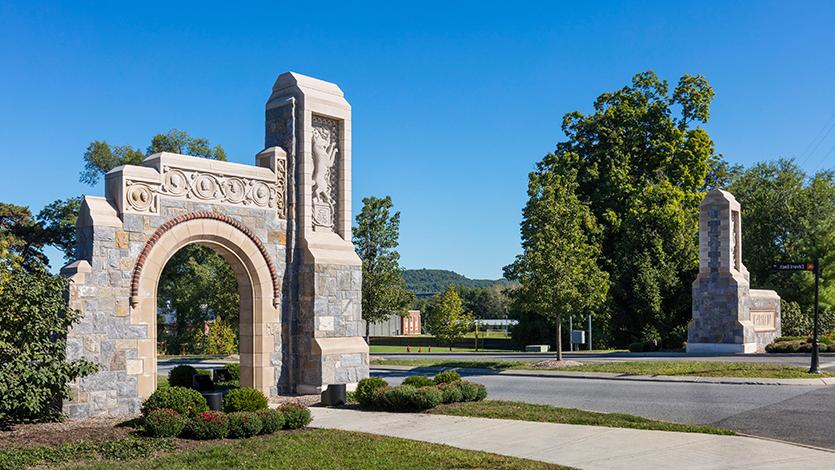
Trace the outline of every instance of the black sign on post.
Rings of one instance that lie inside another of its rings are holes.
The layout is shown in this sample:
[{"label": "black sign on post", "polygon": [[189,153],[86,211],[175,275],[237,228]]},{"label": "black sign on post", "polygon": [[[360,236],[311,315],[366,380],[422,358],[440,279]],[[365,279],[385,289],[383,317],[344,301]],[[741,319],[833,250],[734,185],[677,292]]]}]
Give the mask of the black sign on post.
[{"label": "black sign on post", "polygon": [[813,262],[785,262],[779,263],[772,264],[772,270],[777,271],[815,271],[816,264]]},{"label": "black sign on post", "polygon": [[776,263],[772,265],[772,270],[777,271],[810,271],[814,272],[815,278],[814,321],[813,328],[811,363],[809,373],[820,374],[819,361],[819,288],[821,272],[818,258],[811,262],[790,262]]}]

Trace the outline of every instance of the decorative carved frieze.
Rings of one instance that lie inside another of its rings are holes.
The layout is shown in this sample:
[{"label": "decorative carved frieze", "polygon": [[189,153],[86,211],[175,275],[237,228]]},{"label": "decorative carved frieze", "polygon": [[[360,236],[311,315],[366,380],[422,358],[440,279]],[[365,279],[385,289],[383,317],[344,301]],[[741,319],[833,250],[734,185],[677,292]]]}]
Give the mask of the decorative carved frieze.
[{"label": "decorative carved frieze", "polygon": [[132,210],[145,213],[154,213],[158,212],[157,195],[157,187],[148,184],[143,182],[138,182],[127,180],[125,183],[125,199]]},{"label": "decorative carved frieze", "polygon": [[276,161],[276,208],[278,217],[285,220],[287,217],[287,205],[286,201],[287,183],[287,162],[286,158],[278,158]]},{"label": "decorative carved frieze", "polygon": [[313,134],[312,149],[314,169],[313,174],[312,199],[313,205],[313,226],[332,230],[336,217],[336,204],[338,192],[338,161],[337,157],[339,153],[339,121],[321,116],[314,115],[312,119]]}]

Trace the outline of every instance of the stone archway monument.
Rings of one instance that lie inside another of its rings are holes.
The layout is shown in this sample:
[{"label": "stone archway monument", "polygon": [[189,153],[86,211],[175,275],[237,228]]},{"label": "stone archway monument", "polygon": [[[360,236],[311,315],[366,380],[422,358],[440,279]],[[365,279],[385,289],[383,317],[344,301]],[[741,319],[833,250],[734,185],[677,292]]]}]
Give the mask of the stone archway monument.
[{"label": "stone archway monument", "polygon": [[257,388],[269,396],[284,393],[317,393],[331,383],[353,384],[368,376],[368,348],[361,336],[361,263],[351,242],[351,109],[338,85],[293,73],[279,75],[266,106],[265,149],[256,155],[254,166],[165,153],[148,156],[141,164],[118,167],[105,176],[105,197],[85,196],[78,221],[77,261],[62,269],[63,274],[72,278],[70,303],[84,314],[68,335],[68,359],[86,358],[98,364],[100,372],[76,382],[64,410],[71,416],[137,413],[142,401],[156,389],[157,289],[160,273],[172,255],[190,243],[212,248],[233,267],[240,294],[240,335],[241,385]]}]

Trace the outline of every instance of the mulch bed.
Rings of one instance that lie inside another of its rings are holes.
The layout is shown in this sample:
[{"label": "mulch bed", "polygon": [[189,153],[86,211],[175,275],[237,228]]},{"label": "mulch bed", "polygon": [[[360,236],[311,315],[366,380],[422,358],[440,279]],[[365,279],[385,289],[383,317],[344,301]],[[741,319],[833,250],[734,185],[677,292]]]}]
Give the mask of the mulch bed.
[{"label": "mulch bed", "polygon": [[118,425],[125,422],[125,418],[83,418],[51,423],[20,424],[12,426],[10,430],[0,431],[0,449],[15,447],[55,446],[83,440],[90,441],[101,441],[115,439],[128,436],[134,430],[130,427]]},{"label": "mulch bed", "polygon": [[535,369],[554,369],[558,368],[574,366],[579,366],[583,364],[577,361],[567,360],[558,361],[554,359],[550,360],[544,360],[533,363],[531,367]]}]

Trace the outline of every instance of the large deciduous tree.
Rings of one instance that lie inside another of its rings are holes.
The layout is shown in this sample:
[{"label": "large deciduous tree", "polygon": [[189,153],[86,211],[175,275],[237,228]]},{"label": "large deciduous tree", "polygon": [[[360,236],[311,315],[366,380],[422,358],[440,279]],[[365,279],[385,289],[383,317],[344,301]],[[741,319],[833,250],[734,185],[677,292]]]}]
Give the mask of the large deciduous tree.
[{"label": "large deciduous tree", "polygon": [[353,240],[356,251],[362,262],[362,317],[366,324],[365,338],[369,340],[370,324],[384,321],[396,314],[403,316],[414,299],[414,295],[406,289],[399,262],[399,254],[396,249],[398,245],[400,218],[400,212],[391,213],[393,203],[390,197],[379,198],[371,196],[363,199],[363,208],[356,218],[357,225],[353,229]]},{"label": "large deciduous tree", "polygon": [[557,360],[562,360],[562,320],[571,316],[579,318],[586,314],[594,312],[605,301],[608,288],[607,275],[596,265],[600,255],[599,240],[600,229],[589,208],[579,200],[575,193],[577,187],[575,170],[558,173],[551,168],[549,156],[537,166],[537,170],[529,175],[528,201],[524,209],[521,229],[523,253],[516,258],[515,262],[505,268],[505,277],[521,282],[514,295],[516,301],[524,304],[523,309],[554,319],[556,351]]},{"label": "large deciduous tree", "polygon": [[690,285],[698,268],[697,229],[698,206],[707,187],[726,184],[729,169],[714,151],[713,141],[698,124],[707,122],[714,91],[702,76],[683,76],[671,96],[668,84],[651,71],[634,75],[631,85],[599,96],[590,115],[572,111],[564,116],[562,129],[567,139],[557,145],[555,152],[545,157],[538,167],[540,173],[551,171],[561,175],[576,174],[576,197],[589,208],[601,230],[601,252],[597,263],[609,274],[610,286],[606,305],[610,318],[607,340],[622,346],[643,336],[660,334],[669,347],[679,347],[686,334],[686,323],[690,316]]}]

